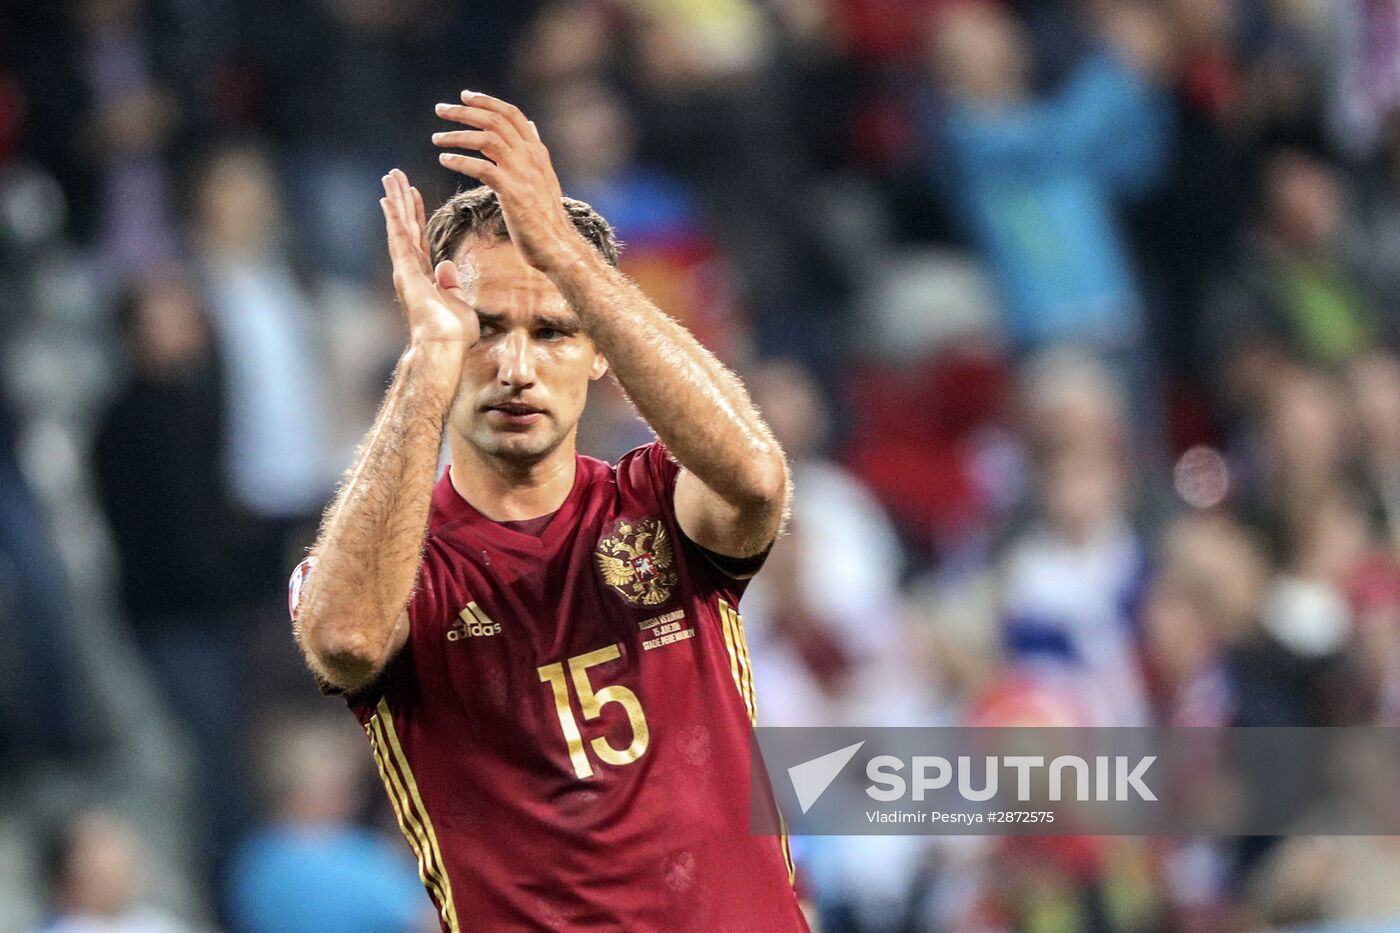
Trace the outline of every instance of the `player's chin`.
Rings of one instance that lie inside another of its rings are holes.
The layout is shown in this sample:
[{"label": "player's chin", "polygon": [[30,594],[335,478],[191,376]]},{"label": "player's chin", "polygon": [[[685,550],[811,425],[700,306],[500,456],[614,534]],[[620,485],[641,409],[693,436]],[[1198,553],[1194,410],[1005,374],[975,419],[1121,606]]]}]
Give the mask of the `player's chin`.
[{"label": "player's chin", "polygon": [[531,460],[541,457],[557,446],[558,441],[544,422],[525,426],[488,426],[478,432],[479,446],[492,455],[506,459]]}]

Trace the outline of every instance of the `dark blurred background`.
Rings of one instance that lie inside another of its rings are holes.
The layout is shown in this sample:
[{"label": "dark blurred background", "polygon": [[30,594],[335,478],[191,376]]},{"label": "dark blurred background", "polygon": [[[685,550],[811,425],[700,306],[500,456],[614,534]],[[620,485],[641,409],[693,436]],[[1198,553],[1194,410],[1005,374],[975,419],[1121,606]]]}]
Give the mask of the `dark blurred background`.
[{"label": "dark blurred background", "polygon": [[[743,375],[795,462],[795,519],[744,603],[765,724],[1308,725],[1400,723],[1400,0],[620,0],[490,3],[437,0],[11,0],[0,8],[0,930],[398,931],[432,929],[432,916],[349,715],[318,695],[295,652],[285,612],[285,580],[371,417],[404,337],[389,287],[377,179],[399,165],[436,204],[462,180],[435,165],[433,104],[469,87],[515,100],[538,122],[569,194],[590,201],[620,228],[626,272]],[[794,840],[803,891],[825,931],[1200,931],[1400,928],[1400,845],[1383,837],[1236,840],[872,838]],[[581,433],[584,452],[611,458],[648,437],[617,390],[600,387]]]}]

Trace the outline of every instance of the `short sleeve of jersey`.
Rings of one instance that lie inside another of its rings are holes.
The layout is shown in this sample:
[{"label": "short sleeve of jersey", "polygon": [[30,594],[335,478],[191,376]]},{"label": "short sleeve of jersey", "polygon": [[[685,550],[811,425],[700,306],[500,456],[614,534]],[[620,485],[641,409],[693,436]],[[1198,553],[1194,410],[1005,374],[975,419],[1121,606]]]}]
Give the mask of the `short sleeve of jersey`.
[{"label": "short sleeve of jersey", "polygon": [[664,445],[658,440],[634,449],[623,456],[617,463],[618,485],[642,499],[651,498],[668,518],[674,519],[674,495],[677,479],[681,469],[678,463],[672,459]]},{"label": "short sleeve of jersey", "polygon": [[628,452],[618,461],[617,472],[619,484],[643,497],[650,497],[658,510],[676,531],[687,559],[717,591],[727,594],[736,601],[746,587],[748,581],[760,568],[766,555],[736,561],[738,568],[728,564],[735,559],[724,558],[706,550],[685,535],[676,516],[674,500],[677,480],[681,471],[680,465],[672,458],[662,442],[657,440]]}]

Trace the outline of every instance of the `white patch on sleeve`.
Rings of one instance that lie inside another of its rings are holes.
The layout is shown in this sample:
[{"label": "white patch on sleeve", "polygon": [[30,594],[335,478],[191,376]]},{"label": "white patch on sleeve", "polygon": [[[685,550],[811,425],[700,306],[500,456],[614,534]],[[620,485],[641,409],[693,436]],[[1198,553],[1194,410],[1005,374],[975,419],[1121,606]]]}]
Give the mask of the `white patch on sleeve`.
[{"label": "white patch on sleeve", "polygon": [[288,605],[291,618],[295,619],[304,585],[313,572],[318,558],[314,555],[309,555],[300,562],[294,570],[289,581]]}]

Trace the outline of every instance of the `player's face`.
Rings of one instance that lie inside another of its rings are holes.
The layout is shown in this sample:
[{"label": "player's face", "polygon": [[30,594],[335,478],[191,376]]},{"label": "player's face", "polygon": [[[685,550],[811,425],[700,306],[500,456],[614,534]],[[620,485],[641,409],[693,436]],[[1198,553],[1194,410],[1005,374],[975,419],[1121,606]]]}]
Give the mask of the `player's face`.
[{"label": "player's face", "polygon": [[480,340],[468,351],[450,420],[452,428],[487,457],[526,463],[544,458],[573,433],[585,405],[589,382],[604,375],[607,366],[561,293],[546,276],[528,265],[511,241],[471,239],[459,249],[457,259],[468,301],[476,308],[481,328]]}]

